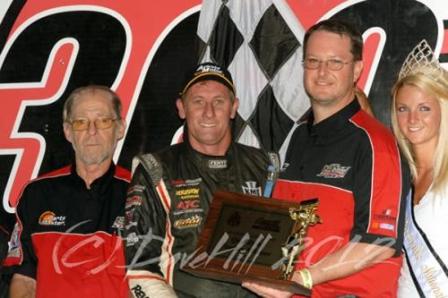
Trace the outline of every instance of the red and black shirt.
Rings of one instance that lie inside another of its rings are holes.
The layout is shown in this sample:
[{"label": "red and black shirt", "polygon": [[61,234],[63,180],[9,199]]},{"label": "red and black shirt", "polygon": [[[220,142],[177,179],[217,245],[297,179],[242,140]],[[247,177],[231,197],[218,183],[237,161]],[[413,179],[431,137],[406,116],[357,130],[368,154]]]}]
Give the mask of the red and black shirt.
[{"label": "red and black shirt", "polygon": [[118,233],[123,228],[125,199],[130,177],[130,172],[118,166],[112,165],[106,173],[91,184],[90,189],[86,187],[84,180],[77,174],[75,168],[69,166],[37,178],[26,185],[20,198],[17,209],[18,222],[16,231],[17,241],[12,240],[13,246],[10,250],[9,262],[16,260],[19,264],[13,271],[34,278],[37,282],[36,296],[73,297],[126,297],[126,288],[122,240]]},{"label": "red and black shirt", "polygon": [[[406,165],[402,164],[398,148],[393,135],[378,121],[361,110],[358,102],[354,100],[344,108],[330,117],[314,125],[312,116],[306,121],[300,124],[293,133],[285,159],[283,169],[273,194],[275,198],[298,201],[314,198],[319,198],[318,213],[324,223],[309,228],[306,248],[299,258],[298,267],[308,267],[351,241],[387,245],[394,248],[399,256],[402,247],[405,199],[410,187],[409,174]],[[352,294],[362,297],[374,297],[395,296],[401,258],[396,256],[383,263],[374,265],[349,277],[324,283],[313,288],[313,296],[332,297],[345,294]]]}]

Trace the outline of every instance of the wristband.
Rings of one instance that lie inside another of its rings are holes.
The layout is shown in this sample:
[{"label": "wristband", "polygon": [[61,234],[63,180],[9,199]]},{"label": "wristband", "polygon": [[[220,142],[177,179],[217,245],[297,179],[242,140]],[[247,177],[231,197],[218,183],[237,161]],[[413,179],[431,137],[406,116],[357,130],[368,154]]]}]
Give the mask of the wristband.
[{"label": "wristband", "polygon": [[308,289],[312,289],[313,285],[313,282],[311,274],[309,270],[305,268],[298,271],[299,275],[300,274],[302,281],[304,287]]}]

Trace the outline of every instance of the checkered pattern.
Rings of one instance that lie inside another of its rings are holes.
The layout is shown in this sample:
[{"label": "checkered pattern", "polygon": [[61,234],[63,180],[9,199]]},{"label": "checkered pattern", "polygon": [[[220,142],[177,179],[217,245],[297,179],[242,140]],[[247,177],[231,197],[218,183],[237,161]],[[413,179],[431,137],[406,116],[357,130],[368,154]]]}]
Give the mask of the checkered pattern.
[{"label": "checkered pattern", "polygon": [[301,42],[304,32],[285,1],[265,0],[204,0],[200,16],[198,28],[198,35],[201,41],[201,61],[212,61],[228,68],[232,74],[236,87],[237,96],[240,100],[239,114],[234,122],[233,133],[238,142],[269,150],[279,151],[282,146],[286,146],[285,140],[293,125],[309,107],[309,101],[303,88],[302,55]]}]

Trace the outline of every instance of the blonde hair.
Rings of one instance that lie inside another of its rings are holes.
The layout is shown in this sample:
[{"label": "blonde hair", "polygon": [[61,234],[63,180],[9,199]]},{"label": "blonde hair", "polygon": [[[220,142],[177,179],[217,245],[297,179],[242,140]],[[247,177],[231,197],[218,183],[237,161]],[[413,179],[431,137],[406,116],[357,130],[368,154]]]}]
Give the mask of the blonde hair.
[{"label": "blonde hair", "polygon": [[399,128],[397,120],[396,105],[396,99],[398,91],[404,86],[408,85],[416,87],[420,89],[424,92],[436,98],[440,106],[441,114],[441,119],[438,140],[433,160],[433,179],[432,190],[436,192],[442,190],[442,187],[448,183],[448,72],[439,66],[431,65],[426,65],[413,70],[413,71],[399,78],[392,88],[392,95],[391,118],[393,131],[396,137],[401,150],[409,164],[413,180],[417,175],[416,158],[411,145],[402,133]]},{"label": "blonde hair", "polygon": [[368,114],[373,117],[375,117],[374,113],[371,106],[368,98],[364,91],[357,86],[356,85],[355,91],[355,95],[360,105],[362,110],[363,110]]}]

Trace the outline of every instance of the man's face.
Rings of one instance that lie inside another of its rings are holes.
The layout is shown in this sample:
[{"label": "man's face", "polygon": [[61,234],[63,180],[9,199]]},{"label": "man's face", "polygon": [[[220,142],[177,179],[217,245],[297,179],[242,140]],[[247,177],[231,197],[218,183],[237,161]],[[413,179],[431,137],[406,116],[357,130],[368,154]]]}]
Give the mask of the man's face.
[{"label": "man's face", "polygon": [[[308,40],[305,59],[316,59],[322,61],[317,69],[304,69],[304,82],[305,88],[311,99],[313,106],[331,107],[336,111],[343,108],[347,104],[354,98],[354,85],[361,73],[362,69],[362,61],[353,61],[353,56],[351,52],[351,42],[349,36],[323,31],[316,31],[310,35]],[[339,70],[329,70],[326,60],[337,60],[343,62],[343,67]]]},{"label": "man's face", "polygon": [[197,83],[190,87],[186,93],[184,100],[177,99],[177,107],[181,118],[186,120],[188,128],[188,134],[190,143],[195,150],[205,154],[218,156],[225,154],[231,141],[231,135],[230,120],[235,117],[238,106],[238,99],[236,98],[232,101],[229,89],[221,83],[211,80],[205,80]]},{"label": "man's face", "polygon": [[86,130],[75,130],[72,124],[68,123],[64,123],[64,131],[66,138],[72,145],[74,149],[77,163],[85,166],[104,163],[105,161],[109,162],[112,158],[117,142],[124,136],[125,124],[123,120],[117,120],[113,121],[111,127],[102,129],[96,128],[95,120],[106,121],[109,119],[117,119],[112,106],[112,101],[104,91],[97,90],[93,92],[86,92],[74,101],[70,118],[70,122],[81,120],[85,120],[90,121]]}]

